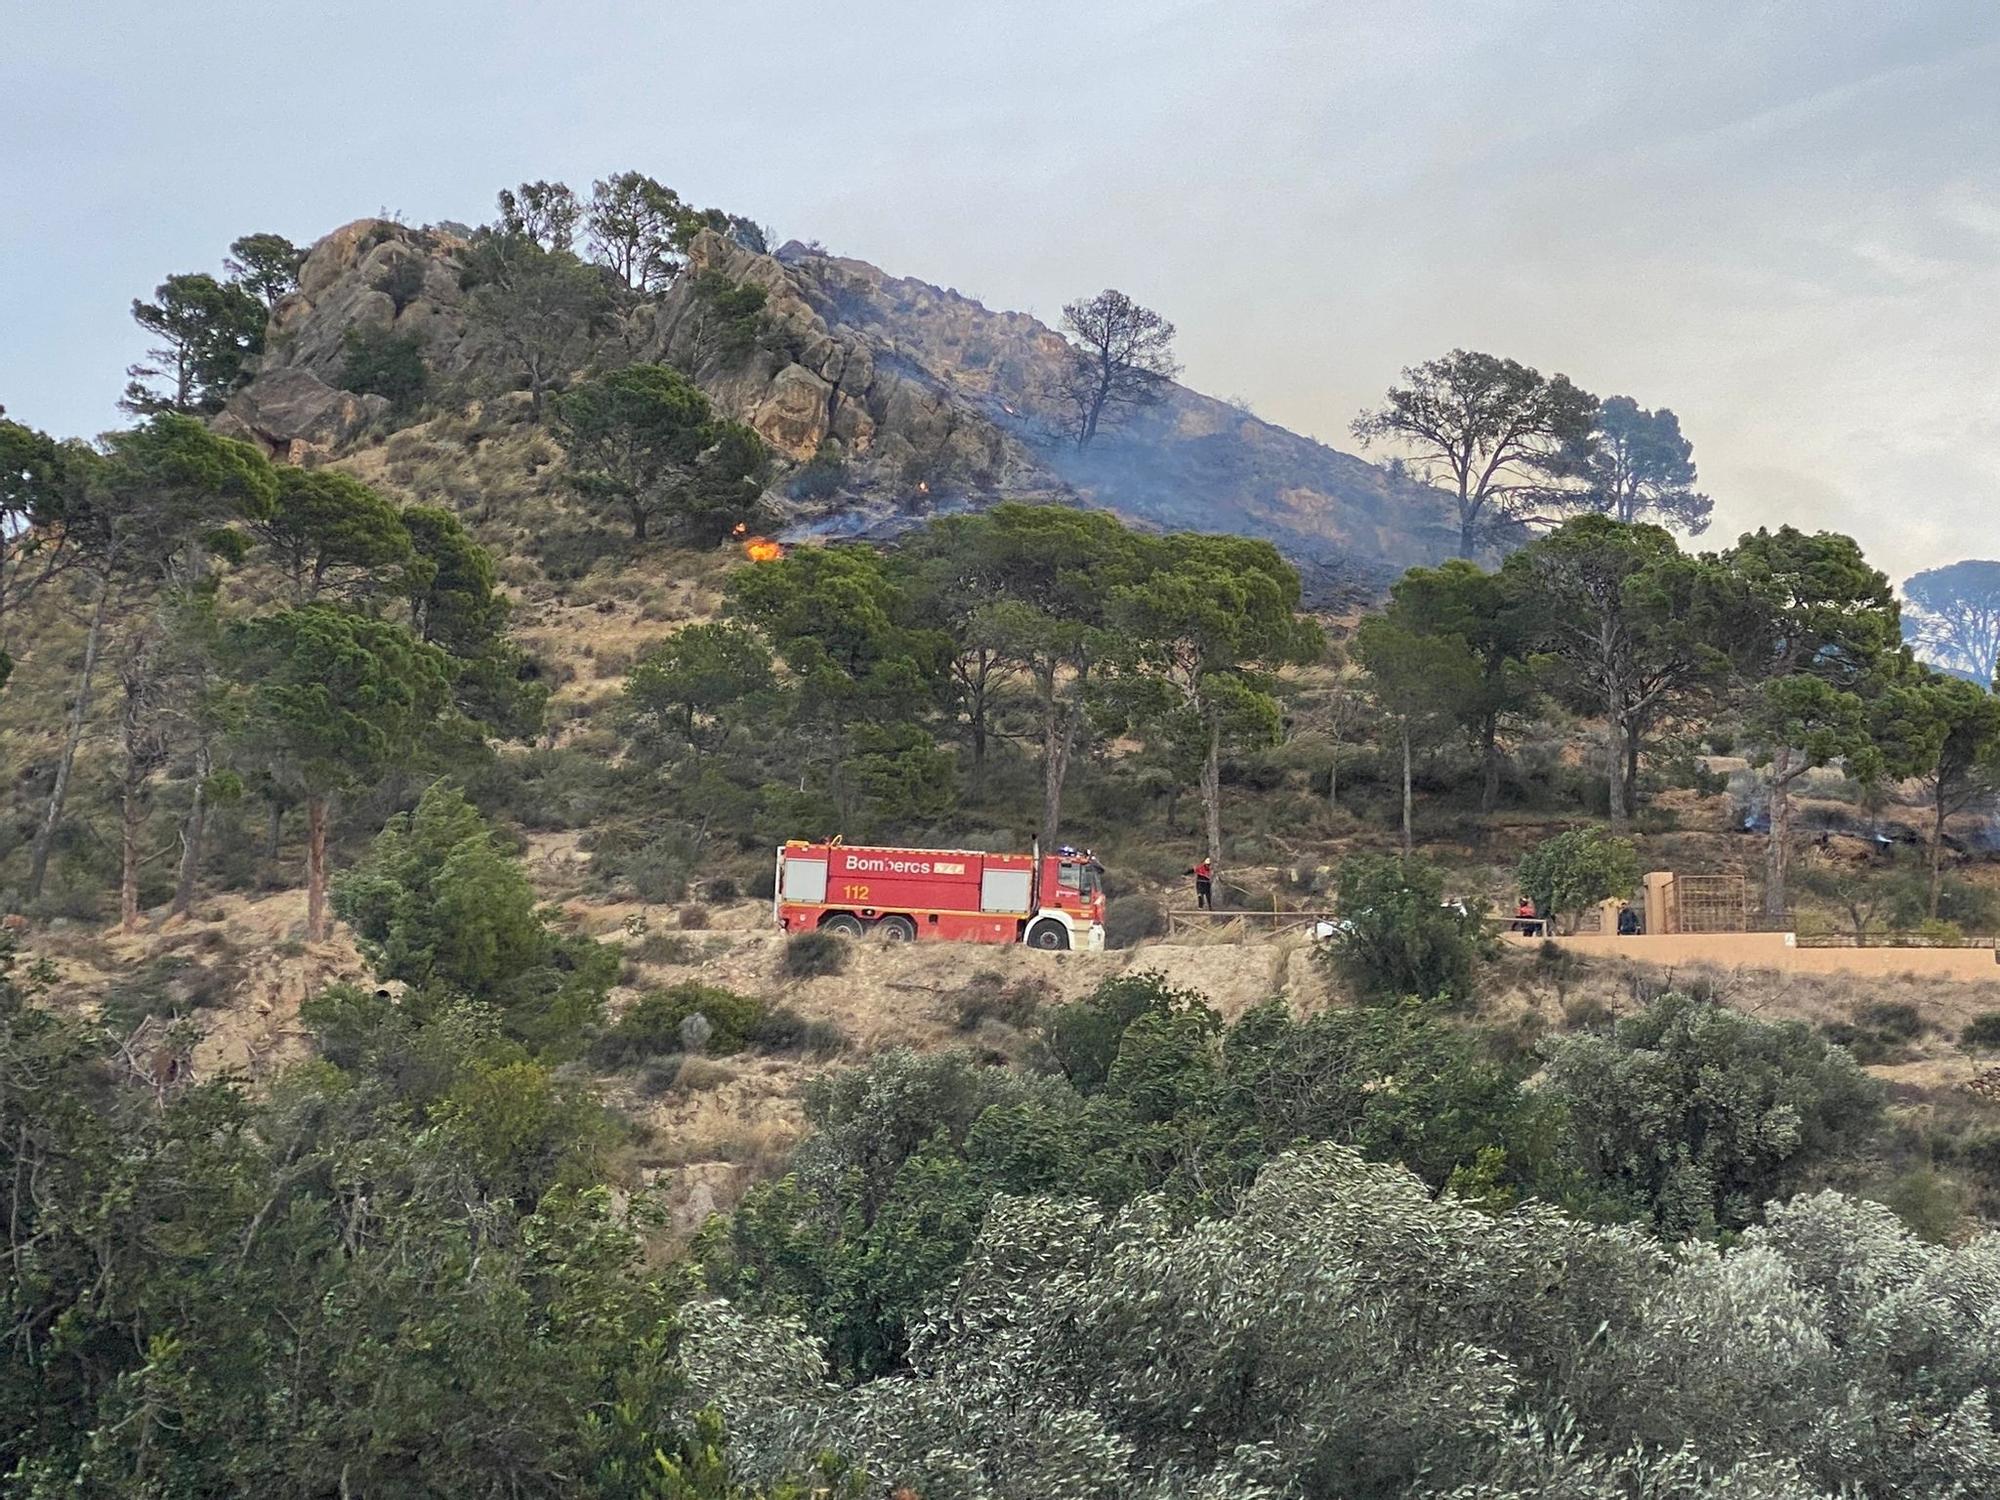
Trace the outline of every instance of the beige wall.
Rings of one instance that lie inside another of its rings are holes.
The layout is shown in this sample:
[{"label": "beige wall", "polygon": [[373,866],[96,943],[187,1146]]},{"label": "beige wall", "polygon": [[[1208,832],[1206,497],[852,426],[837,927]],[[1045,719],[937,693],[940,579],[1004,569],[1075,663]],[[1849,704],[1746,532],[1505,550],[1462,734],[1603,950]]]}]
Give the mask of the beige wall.
[{"label": "beige wall", "polygon": [[[1797,947],[1792,933],[1781,933],[1647,934],[1628,936],[1590,934],[1547,939],[1580,956],[1621,958],[1667,966],[1682,966],[1696,963],[1791,972],[1844,973],[1867,976],[1910,975],[1971,981],[2000,982],[2000,961],[1992,948]],[[1536,948],[1544,939],[1503,932],[1502,940],[1517,947]]]}]

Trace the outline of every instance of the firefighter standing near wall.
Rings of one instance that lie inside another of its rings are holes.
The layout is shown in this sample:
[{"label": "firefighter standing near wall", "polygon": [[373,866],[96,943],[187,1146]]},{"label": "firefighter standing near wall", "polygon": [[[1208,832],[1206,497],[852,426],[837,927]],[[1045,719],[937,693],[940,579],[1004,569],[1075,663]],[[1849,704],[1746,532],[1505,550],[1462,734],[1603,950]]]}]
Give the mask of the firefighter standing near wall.
[{"label": "firefighter standing near wall", "polygon": [[1213,866],[1208,858],[1204,857],[1185,872],[1194,878],[1198,909],[1213,910]]}]

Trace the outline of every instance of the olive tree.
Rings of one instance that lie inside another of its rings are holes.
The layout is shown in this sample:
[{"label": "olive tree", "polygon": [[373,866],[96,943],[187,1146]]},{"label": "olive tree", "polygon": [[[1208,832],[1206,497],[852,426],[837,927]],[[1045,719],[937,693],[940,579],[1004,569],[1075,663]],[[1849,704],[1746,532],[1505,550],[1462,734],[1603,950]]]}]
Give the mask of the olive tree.
[{"label": "olive tree", "polygon": [[2000,1433],[1988,1401],[2000,1350],[1987,1310],[2000,1291],[2000,1242],[1987,1235],[1956,1249],[1920,1244],[1882,1207],[1826,1193],[1775,1206],[1732,1247],[1673,1254],[1633,1228],[1590,1225],[1535,1202],[1496,1214],[1338,1145],[1288,1153],[1266,1167],[1232,1215],[1186,1220],[1152,1197],[1116,1212],[1045,1196],[994,1199],[961,1274],[913,1347],[909,1373],[841,1389],[828,1385],[824,1352],[789,1319],[753,1319],[720,1302],[687,1309],[687,1369],[696,1391],[723,1411],[750,1479],[782,1475],[837,1438],[877,1483],[947,1500],[1037,1500],[1050,1495],[1176,1500],[1325,1495],[1475,1500],[1795,1500],[1839,1494],[1949,1500],[2000,1485]]},{"label": "olive tree", "polygon": [[1712,1002],[1671,993],[1618,1023],[1609,1035],[1580,1033],[1557,1038],[1547,1046],[1545,1086],[1567,1111],[1568,1148],[1584,1171],[1630,1201],[1665,1233],[1678,1238],[1743,1227],[1757,1219],[1765,1202],[1798,1188],[1817,1164],[1865,1140],[1879,1118],[1881,1091],[1847,1053],[1801,1022],[1764,1022]]}]

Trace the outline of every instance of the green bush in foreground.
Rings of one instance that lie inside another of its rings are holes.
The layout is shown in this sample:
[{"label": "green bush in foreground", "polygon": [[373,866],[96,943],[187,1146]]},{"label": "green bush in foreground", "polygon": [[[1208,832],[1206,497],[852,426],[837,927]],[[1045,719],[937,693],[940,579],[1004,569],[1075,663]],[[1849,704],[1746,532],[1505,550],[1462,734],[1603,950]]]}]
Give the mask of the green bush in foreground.
[{"label": "green bush in foreground", "polygon": [[697,1388],[723,1396],[749,1473],[794,1471],[829,1432],[885,1492],[1021,1500],[1050,1496],[1393,1500],[1946,1500],[2000,1492],[2000,1434],[1989,1399],[2000,1355],[1989,1312],[2000,1293],[2000,1241],[1990,1236],[1956,1249],[1918,1242],[1884,1208],[1826,1192],[1777,1206],[1735,1246],[1676,1255],[1631,1228],[1588,1226],[1539,1203],[1497,1214],[1435,1193],[1408,1171],[1321,1143],[1270,1161],[1230,1212],[1186,1223],[1156,1196],[1111,1211],[1062,1193],[996,1199],[917,1342],[908,1374],[833,1390],[822,1380],[824,1349],[789,1320],[759,1320],[723,1304],[690,1309],[688,1357]]},{"label": "green bush in foreground", "polygon": [[1638,1014],[1621,1020],[1610,1035],[1586,1034],[1557,1038],[1546,1049],[1545,1091],[1567,1112],[1569,1153],[1577,1170],[1627,1200],[1671,1238],[1698,1236],[1752,1224],[1766,1202],[1800,1189],[1811,1166],[1859,1146],[1874,1130],[1881,1114],[1881,1090],[1844,1050],[1799,1022],[1768,1023],[1687,995],[1667,994]]}]

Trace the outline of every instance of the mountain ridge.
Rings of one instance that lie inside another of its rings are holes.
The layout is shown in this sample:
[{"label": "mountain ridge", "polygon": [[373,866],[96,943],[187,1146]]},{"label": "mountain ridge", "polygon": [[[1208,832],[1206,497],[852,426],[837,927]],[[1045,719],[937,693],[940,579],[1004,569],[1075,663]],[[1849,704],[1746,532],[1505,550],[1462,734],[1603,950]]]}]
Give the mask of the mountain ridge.
[{"label": "mountain ridge", "polygon": [[[1082,452],[1060,434],[1061,414],[1052,391],[1068,346],[1057,332],[1027,313],[991,309],[966,295],[792,240],[770,254],[706,230],[690,246],[686,271],[657,299],[630,299],[588,358],[596,366],[656,360],[688,370],[724,414],[754,426],[781,459],[771,499],[794,533],[888,534],[934,513],[1012,500],[1079,503],[1108,509],[1141,526],[1237,533],[1272,540],[1322,592],[1375,589],[1402,568],[1451,555],[1453,540],[1445,496],[1175,382],[1159,404],[1134,410]],[[429,370],[446,381],[506,382],[468,311],[459,273],[471,243],[456,232],[363,218],[321,237],[306,255],[297,289],[275,307],[260,369],[217,419],[222,428],[296,461],[351,446],[389,414],[385,399],[341,390],[346,348],[357,329],[413,338]],[[755,286],[765,294],[756,340],[747,350],[715,341],[708,299],[717,285]],[[808,499],[791,478],[817,456],[835,479]]]}]

